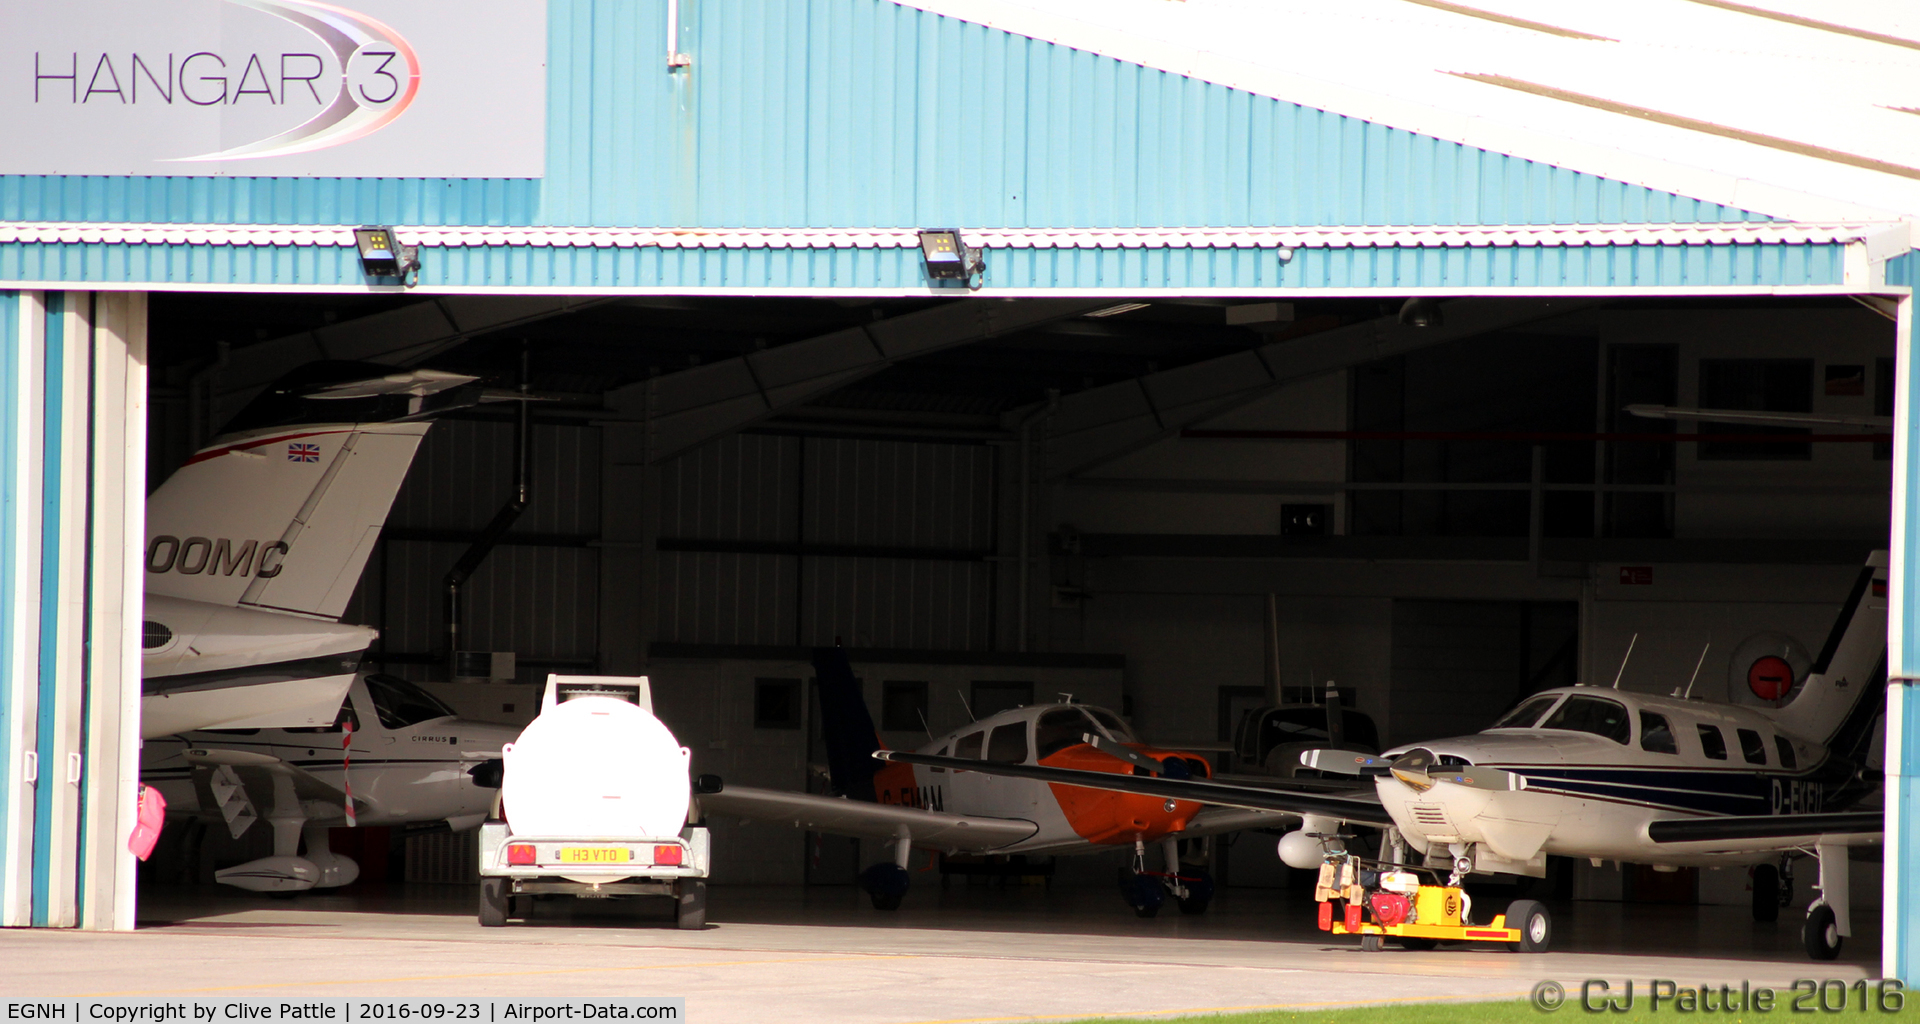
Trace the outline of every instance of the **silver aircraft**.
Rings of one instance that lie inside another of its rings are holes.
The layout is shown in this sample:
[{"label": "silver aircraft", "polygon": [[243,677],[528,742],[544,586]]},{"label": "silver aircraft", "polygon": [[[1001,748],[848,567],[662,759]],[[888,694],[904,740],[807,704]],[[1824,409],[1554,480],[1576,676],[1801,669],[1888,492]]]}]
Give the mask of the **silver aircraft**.
[{"label": "silver aircraft", "polygon": [[1797,855],[1818,858],[1818,893],[1803,927],[1804,945],[1815,959],[1833,959],[1851,928],[1847,884],[1848,846],[1880,843],[1883,836],[1882,811],[1847,809],[1878,788],[1864,760],[1884,707],[1886,679],[1886,552],[1874,552],[1857,578],[1819,655],[1773,706],[1738,706],[1592,686],[1561,687],[1530,696],[1484,732],[1396,747],[1377,757],[1340,749],[1307,751],[1301,762],[1320,771],[1371,779],[1374,788],[1338,795],[1165,776],[1125,775],[881,751],[881,759],[1248,809],[1299,813],[1303,826],[1281,838],[1280,854],[1292,867],[1317,867],[1343,822],[1380,826],[1395,861],[1406,862],[1410,850],[1457,881],[1473,872],[1544,876],[1548,855],[1649,864],[1656,867],[1753,866],[1755,916],[1769,920],[1781,904],[1780,876]]}]

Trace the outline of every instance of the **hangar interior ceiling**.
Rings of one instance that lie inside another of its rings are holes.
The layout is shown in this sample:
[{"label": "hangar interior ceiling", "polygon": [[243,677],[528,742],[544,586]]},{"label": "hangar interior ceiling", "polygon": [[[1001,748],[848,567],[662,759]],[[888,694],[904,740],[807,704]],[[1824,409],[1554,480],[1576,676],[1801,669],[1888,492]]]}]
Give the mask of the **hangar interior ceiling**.
[{"label": "hangar interior ceiling", "polygon": [[[870,670],[867,695],[878,716],[884,692],[914,704],[936,734],[966,721],[965,695],[1069,692],[1123,708],[1154,743],[1221,744],[1235,708],[1333,679],[1378,721],[1385,744],[1479,729],[1524,693],[1581,680],[1663,692],[1684,684],[1705,646],[1701,690],[1720,700],[1750,700],[1729,656],[1743,639],[1771,629],[1817,648],[1861,558],[1888,537],[1890,452],[1851,426],[1794,430],[1632,417],[1627,403],[1891,415],[1894,324],[1849,298],[1444,300],[1435,326],[1402,325],[1400,300],[1172,301],[623,298],[494,304],[460,298],[155,294],[152,305],[151,486],[267,379],[321,355],[468,372],[511,387],[525,346],[535,393],[533,503],[471,580],[464,628],[470,649],[516,654],[515,680],[436,686],[466,715],[521,722],[533,713],[533,684],[550,672],[653,673],[697,766],[746,784],[795,785],[806,779],[806,731],[755,717],[764,686],[806,678],[804,647],[844,642]],[[513,427],[505,405],[451,414],[427,436],[347,616],[382,631],[371,660],[421,682],[447,683],[441,577],[508,495]],[[797,845],[723,844],[733,878],[787,882],[802,867]],[[840,353],[832,375],[783,383],[780,355],[812,345]],[[897,715],[882,725],[888,743],[912,747],[921,730]],[[883,359],[889,345],[921,345],[911,358]]]}]

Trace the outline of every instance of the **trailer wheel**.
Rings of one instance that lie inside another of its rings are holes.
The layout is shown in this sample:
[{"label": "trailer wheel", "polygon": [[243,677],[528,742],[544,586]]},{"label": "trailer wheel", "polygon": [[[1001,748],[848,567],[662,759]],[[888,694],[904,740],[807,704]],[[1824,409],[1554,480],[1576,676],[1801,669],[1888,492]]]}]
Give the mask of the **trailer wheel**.
[{"label": "trailer wheel", "polygon": [[510,883],[508,879],[499,877],[483,877],[480,882],[478,916],[479,924],[484,927],[501,927],[507,923],[510,897],[508,890]]},{"label": "trailer wheel", "polygon": [[1838,957],[1843,941],[1837,930],[1836,916],[1831,908],[1823,904],[1810,909],[1803,927],[1803,943],[1810,958],[1821,961],[1832,961]]},{"label": "trailer wheel", "polygon": [[677,927],[682,930],[698,930],[704,928],[707,902],[707,885],[704,880],[684,879],[679,884],[676,899],[676,917]]},{"label": "trailer wheel", "polygon": [[1552,929],[1549,915],[1545,907],[1536,900],[1518,900],[1510,904],[1506,913],[1507,927],[1517,929],[1521,936],[1517,947],[1520,952],[1532,953],[1545,952],[1549,948]]}]

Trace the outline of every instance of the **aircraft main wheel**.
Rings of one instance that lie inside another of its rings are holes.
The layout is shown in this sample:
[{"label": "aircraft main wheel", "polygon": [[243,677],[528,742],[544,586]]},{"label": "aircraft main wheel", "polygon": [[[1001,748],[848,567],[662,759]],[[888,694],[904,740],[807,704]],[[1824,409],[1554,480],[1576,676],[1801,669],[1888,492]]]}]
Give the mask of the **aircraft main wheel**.
[{"label": "aircraft main wheel", "polygon": [[484,927],[501,927],[507,923],[509,898],[509,879],[497,877],[483,877],[480,882],[478,916],[479,924]]},{"label": "aircraft main wheel", "polygon": [[1752,869],[1752,893],[1751,906],[1753,919],[1760,922],[1773,922],[1777,920],[1780,905],[1780,878],[1778,870],[1773,864],[1759,864]]},{"label": "aircraft main wheel", "polygon": [[1402,936],[1397,938],[1396,942],[1401,948],[1413,951],[1428,951],[1438,948],[1439,940],[1428,938]]},{"label": "aircraft main wheel", "polygon": [[1521,936],[1517,951],[1529,953],[1546,952],[1551,940],[1551,924],[1549,915],[1545,907],[1536,900],[1518,900],[1509,905],[1506,914],[1507,927],[1519,929]]},{"label": "aircraft main wheel", "polygon": [[1803,927],[1803,942],[1810,958],[1821,961],[1831,961],[1837,959],[1844,940],[1838,933],[1836,917],[1832,909],[1824,905],[1819,905],[1810,909]]},{"label": "aircraft main wheel", "polygon": [[703,928],[706,920],[707,896],[707,883],[702,879],[683,879],[678,886],[676,913],[677,927],[682,930],[698,930]]},{"label": "aircraft main wheel", "polygon": [[1166,890],[1157,878],[1124,872],[1122,876],[1121,891],[1124,899],[1140,918],[1151,918],[1157,915],[1166,897]]},{"label": "aircraft main wheel", "polygon": [[1374,934],[1366,934],[1361,937],[1360,950],[1368,953],[1381,951],[1384,947],[1384,942],[1382,936]]},{"label": "aircraft main wheel", "polygon": [[869,894],[873,907],[878,910],[889,911],[897,910],[902,905],[904,893],[888,893],[874,892]]},{"label": "aircraft main wheel", "polygon": [[890,862],[883,862],[868,866],[859,877],[859,884],[869,895],[876,910],[895,910],[899,908],[905,895],[910,887],[910,876],[906,870]]}]

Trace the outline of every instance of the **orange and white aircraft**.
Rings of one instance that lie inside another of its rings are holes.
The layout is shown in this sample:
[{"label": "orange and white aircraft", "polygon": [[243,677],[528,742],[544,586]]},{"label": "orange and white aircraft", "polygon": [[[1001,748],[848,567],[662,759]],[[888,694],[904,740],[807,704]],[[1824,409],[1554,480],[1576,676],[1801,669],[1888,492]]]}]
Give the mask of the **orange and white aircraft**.
[{"label": "orange and white aircraft", "polygon": [[[883,839],[893,842],[893,860],[865,868],[859,880],[878,909],[897,909],[909,886],[908,859],[915,845],[954,854],[1081,854],[1133,848],[1132,870],[1122,883],[1122,894],[1140,916],[1153,916],[1170,894],[1185,913],[1203,913],[1213,892],[1206,869],[1180,865],[1178,841],[1278,823],[1295,815],[1221,807],[1203,809],[1201,803],[873,760],[872,752],[881,745],[844,649],[822,648],[814,655],[833,796],[729,785],[720,793],[698,796],[703,813],[790,825],[823,833]],[[988,762],[1053,766],[1095,772],[1209,778],[1209,763],[1193,753],[1148,747],[1110,710],[1077,703],[1052,703],[1017,708],[988,716],[929,742],[918,752]],[[1149,844],[1161,847],[1163,870],[1149,873],[1144,866]]]}]

